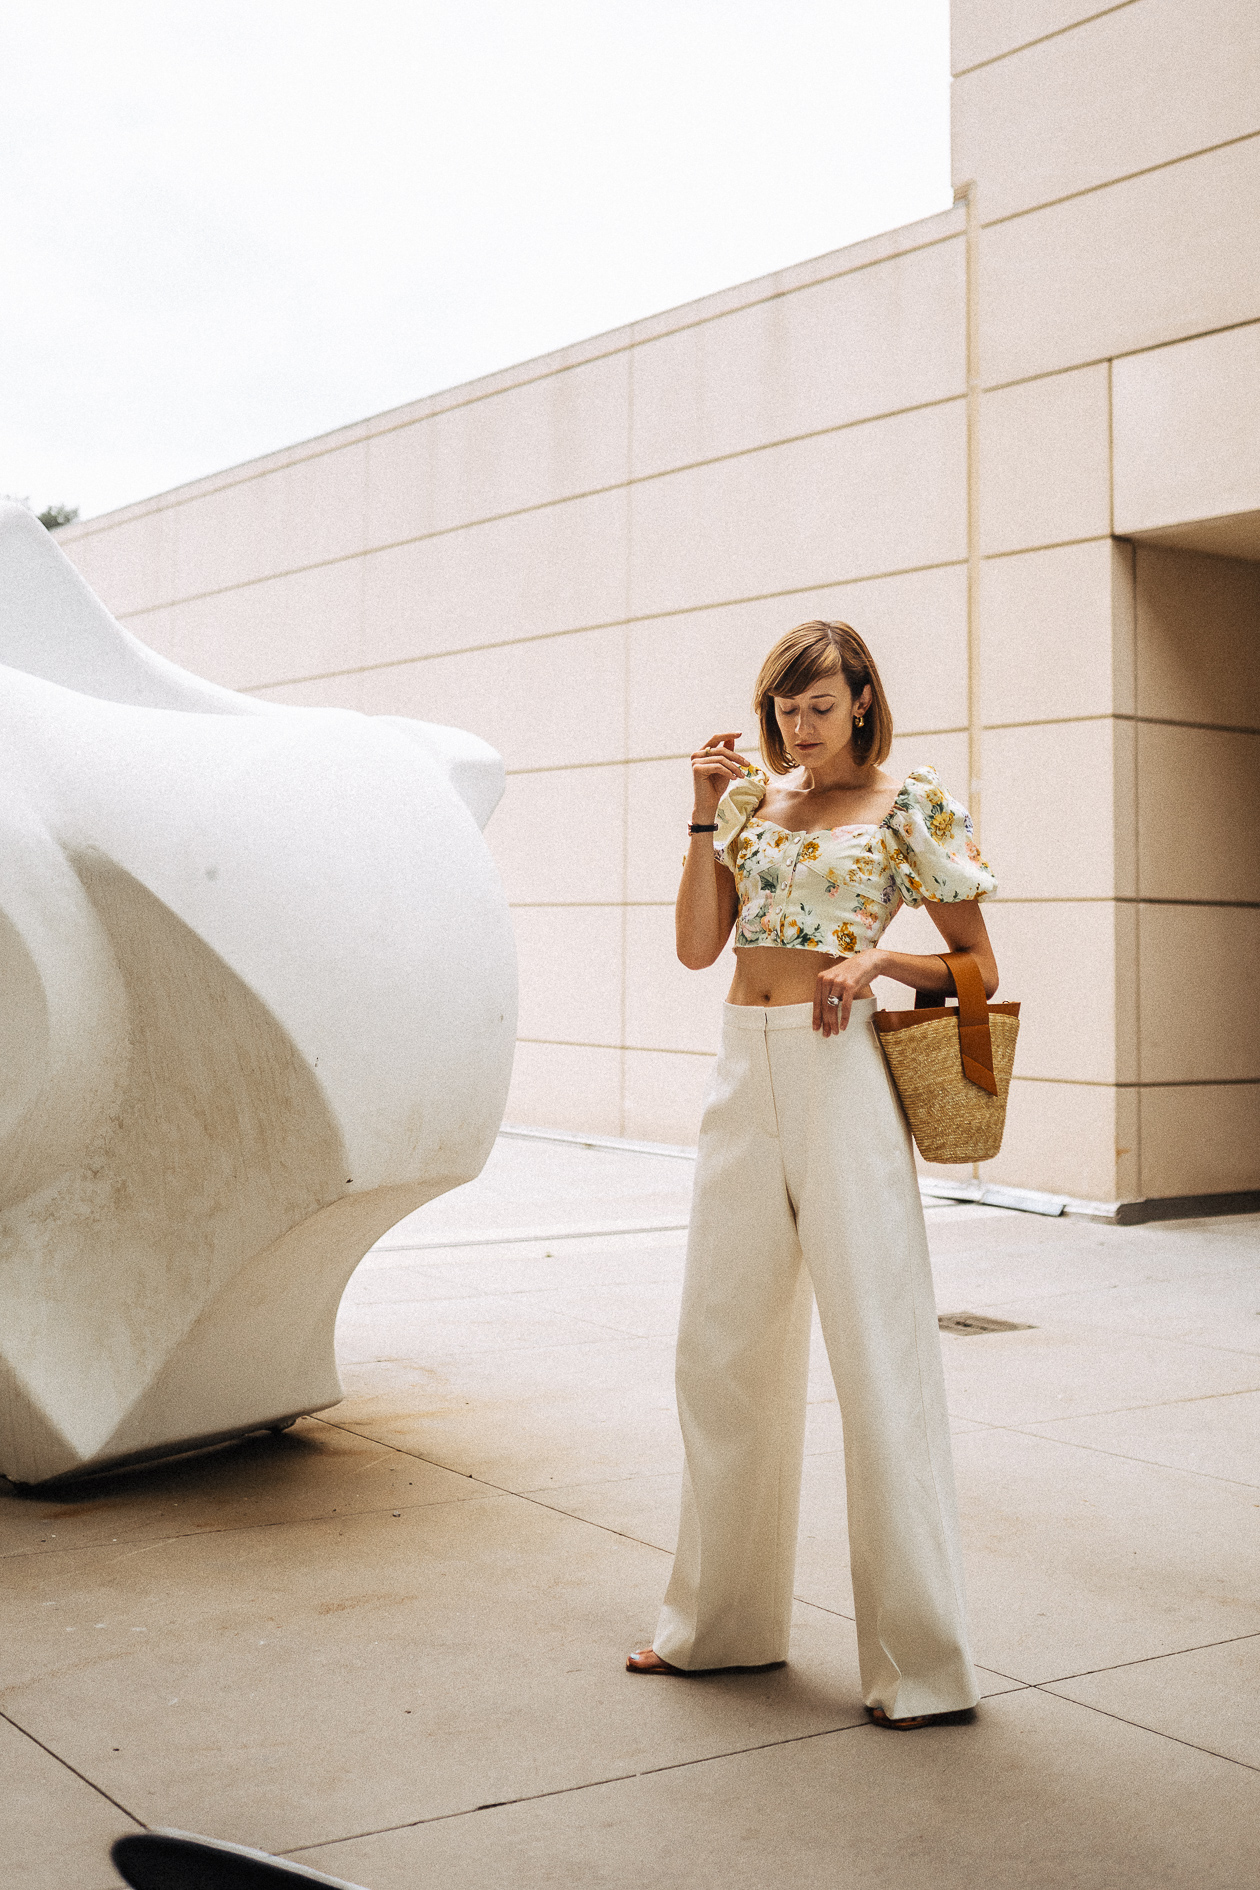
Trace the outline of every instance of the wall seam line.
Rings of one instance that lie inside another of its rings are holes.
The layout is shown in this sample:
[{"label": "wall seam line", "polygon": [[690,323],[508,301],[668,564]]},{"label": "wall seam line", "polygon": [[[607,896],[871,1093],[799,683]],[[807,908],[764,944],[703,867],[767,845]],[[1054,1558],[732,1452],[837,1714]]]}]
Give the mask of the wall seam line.
[{"label": "wall seam line", "polygon": [[981,562],[995,562],[1001,559],[1031,555],[1037,553],[1091,544],[1108,542],[1110,534],[1102,531],[1080,537],[1029,545],[1022,545],[1007,549],[983,552]]},{"label": "wall seam line", "polygon": [[[601,768],[626,768],[689,760],[688,752],[682,751],[675,754],[632,756],[624,760],[616,757],[574,762],[550,763],[537,766],[509,768],[505,770],[509,778],[530,775],[560,773]],[[966,726],[936,730],[904,731],[895,737],[899,742],[911,740],[928,740],[967,733]]]},{"label": "wall seam line", "polygon": [[1138,551],[1131,543],[1128,562],[1129,610],[1132,628],[1130,689],[1134,707],[1134,719],[1130,758],[1131,836],[1134,883],[1133,917],[1134,1041],[1133,1048],[1134,1068],[1139,1087],[1136,1094],[1136,1185],[1140,1199],[1144,1192],[1144,1131],[1141,1082],[1143,1078],[1142,987],[1142,876],[1139,741],[1141,723],[1138,714],[1141,697],[1139,598],[1137,579]]},{"label": "wall seam line", "polygon": [[[955,230],[880,257],[876,257],[786,288],[769,292],[707,315],[681,322],[656,334],[644,335],[592,353],[572,362],[566,362],[532,375],[524,375],[519,379],[449,403],[388,425],[374,426],[376,420],[383,420],[398,409],[387,409],[358,421],[349,422],[322,435],[316,435],[287,449],[276,449],[281,452],[290,451],[295,455],[273,465],[257,467],[258,459],[271,458],[272,454],[263,454],[174,488],[127,503],[97,517],[82,521],[68,542],[77,543],[152,517],[163,511],[173,511],[207,498],[340,452],[367,445],[372,441],[476,406],[486,401],[506,396],[617,357],[636,348],[648,347],[659,341],[666,341],[679,334],[690,332],[714,322],[783,300],[795,295],[881,267],[961,239],[964,232]],[[318,444],[334,434],[354,432],[354,436],[326,445]],[[187,487],[220,477],[223,483],[216,485],[206,484],[202,490],[190,492]],[[514,366],[527,367],[529,361],[490,371],[492,375],[513,373]],[[446,392],[457,393],[460,383],[454,388],[419,398],[440,401]],[[639,320],[607,333],[631,332],[643,323]],[[585,345],[583,339],[551,352],[558,353]],[[304,445],[316,450],[302,452]],[[808,268],[810,259],[805,264],[792,266]],[[540,356],[533,360],[545,360],[549,356]],[[475,387],[476,382],[461,384]],[[907,229],[913,225],[897,226]],[[598,340],[599,336],[585,339]],[[645,320],[660,319],[654,316]]]},{"label": "wall seam line", "polygon": [[1117,0],[1117,3],[1042,35],[952,73],[951,77],[956,80],[1014,57],[1034,47],[1064,36],[1136,4],[1138,0]]},{"label": "wall seam line", "polygon": [[1136,726],[1164,727],[1249,736],[1260,736],[1260,726],[1212,723],[1112,710],[1072,716],[1045,717],[1024,721],[985,723],[987,730],[1012,730],[1104,721],[1124,723]]},{"label": "wall seam line", "polygon": [[511,508],[299,565],[240,579],[234,583],[138,607],[118,617],[135,618],[196,603],[404,549],[614,495],[630,487],[658,482],[889,421],[966,402],[965,392],[924,401],[736,449],[571,493]]},{"label": "wall seam line", "polygon": [[[1081,894],[1053,895],[1003,895],[999,892],[985,899],[986,905],[1124,905],[1211,911],[1260,911],[1260,901],[1228,900],[1151,895]],[[673,898],[664,897],[659,899],[603,900],[508,900],[509,907],[516,910],[617,910],[623,903],[630,909],[673,910]]]},{"label": "wall seam line", "polygon": [[997,392],[1098,367],[1117,361],[1124,361],[1224,334],[1260,326],[1260,317],[1250,316],[1233,321],[1216,324],[1207,328],[1186,331],[1162,340],[1145,343],[1137,347],[1116,350],[1114,354],[1098,355],[986,385],[985,393]]},{"label": "wall seam line", "polygon": [[[618,1006],[619,1036],[623,1046],[618,1059],[618,1110],[619,1134],[626,1136],[627,1062],[624,1047],[627,1035],[629,964],[629,872],[630,774],[628,765],[623,765],[621,782],[621,900],[619,920],[620,982]],[[630,624],[633,616],[634,528],[634,486],[628,477],[625,489],[626,519],[623,606],[626,618],[621,630],[622,654],[622,764],[628,764],[630,751],[631,636]],[[634,465],[635,447],[634,350],[629,348],[627,358],[626,472],[628,476]]]},{"label": "wall seam line", "polygon": [[[967,609],[968,806],[972,816],[977,843],[983,844],[983,729],[981,655],[980,436],[980,334],[978,300],[979,256],[978,186],[974,177],[960,188],[965,208],[965,309]],[[972,1178],[980,1179],[980,1163],[971,1163]]]},{"label": "wall seam line", "polygon": [[1092,1087],[1121,1091],[1144,1092],[1155,1089],[1163,1090],[1192,1088],[1207,1089],[1246,1087],[1260,1087],[1260,1077],[1236,1077],[1122,1080],[1092,1079],[1031,1075],[1019,1072],[1012,1072],[1011,1082],[1054,1084],[1065,1087]]},{"label": "wall seam line", "polygon": [[989,220],[983,227],[991,229],[1091,196],[1097,195],[1141,178],[1154,175],[1207,156],[1254,141],[1260,137],[1258,129],[1137,169],[1026,207]]},{"label": "wall seam line", "polygon": [[623,1057],[630,1054],[681,1056],[697,1058],[714,1058],[717,1051],[700,1051],[675,1047],[663,1048],[619,1042],[615,1043],[598,1040],[571,1040],[518,1036],[515,1041],[519,1044],[526,1044],[537,1047],[557,1047],[620,1053]]},{"label": "wall seam line", "polygon": [[[238,694],[254,694],[349,676],[404,668],[416,664],[517,647],[623,627],[627,619],[616,618],[530,633],[524,636],[422,652],[358,666],[233,686]],[[628,620],[631,625],[656,623],[713,610],[730,609],[864,583],[874,583],[939,571],[965,568],[965,559],[953,559],[862,574],[853,577],[821,580],[776,591],[696,602],[670,609],[643,613]],[[141,613],[121,613],[119,622]]]},{"label": "wall seam line", "polygon": [[[1206,1090],[1245,1087],[1260,1088],[1260,1077],[1154,1079],[1138,1082],[1099,1078],[1093,1079],[1029,1074],[1017,1072],[1011,1076],[1012,1083],[1042,1084],[1063,1087],[1085,1087],[1109,1091],[1166,1090],[1192,1088]],[[515,1042],[536,1047],[551,1047],[645,1055],[713,1059],[717,1051],[609,1042],[601,1040],[559,1039],[519,1036]]]},{"label": "wall seam line", "polygon": [[1045,905],[1104,904],[1178,908],[1214,911],[1260,911],[1260,901],[1181,897],[1144,894],[1071,894],[1005,895],[998,891],[985,901],[991,905]]}]

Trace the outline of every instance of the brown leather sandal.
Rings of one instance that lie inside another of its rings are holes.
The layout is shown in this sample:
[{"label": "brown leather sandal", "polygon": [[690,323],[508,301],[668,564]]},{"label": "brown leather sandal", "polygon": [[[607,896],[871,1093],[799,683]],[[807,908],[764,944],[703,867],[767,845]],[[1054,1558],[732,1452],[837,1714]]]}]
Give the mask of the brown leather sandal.
[{"label": "brown leather sandal", "polygon": [[681,1669],[662,1659],[653,1648],[649,1647],[637,1651],[628,1656],[626,1662],[626,1670],[632,1673],[673,1675],[683,1677],[689,1677],[686,1670]]},{"label": "brown leather sandal", "polygon": [[868,1717],[875,1724],[892,1730],[911,1730],[931,1726],[954,1725],[972,1723],[976,1717],[974,1708],[960,1709],[947,1712],[925,1714],[895,1719],[890,1718],[881,1707],[866,1706],[865,1710]]},{"label": "brown leather sandal", "polygon": [[652,1647],[639,1650],[627,1657],[626,1670],[631,1673],[672,1675],[679,1677],[695,1677],[725,1673],[758,1673],[776,1670],[786,1666],[786,1659],[755,1666],[736,1665],[698,1670],[685,1670],[665,1661]]}]

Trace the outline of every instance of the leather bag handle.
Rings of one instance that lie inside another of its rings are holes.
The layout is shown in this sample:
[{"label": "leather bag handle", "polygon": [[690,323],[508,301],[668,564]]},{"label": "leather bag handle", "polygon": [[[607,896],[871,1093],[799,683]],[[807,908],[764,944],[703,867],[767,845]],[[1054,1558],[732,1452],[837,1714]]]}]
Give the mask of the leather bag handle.
[{"label": "leather bag handle", "polygon": [[[991,1095],[997,1095],[987,999],[977,962],[971,953],[939,953],[958,997],[958,1030],[962,1072],[967,1079]],[[931,994],[916,992],[916,1009],[936,1008],[936,1002]]]}]

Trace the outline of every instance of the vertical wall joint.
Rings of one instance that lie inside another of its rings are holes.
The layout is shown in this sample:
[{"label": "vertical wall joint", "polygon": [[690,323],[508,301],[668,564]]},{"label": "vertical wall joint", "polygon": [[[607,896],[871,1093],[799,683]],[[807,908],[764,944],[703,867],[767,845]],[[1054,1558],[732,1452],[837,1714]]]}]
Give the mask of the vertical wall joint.
[{"label": "vertical wall joint", "polygon": [[969,804],[978,835],[981,828],[983,792],[982,715],[981,693],[980,506],[980,404],[981,400],[979,314],[979,223],[975,180],[955,188],[955,201],[965,204],[965,332],[966,432],[967,659]]},{"label": "vertical wall joint", "polygon": [[[955,189],[955,201],[965,204],[965,336],[967,627],[968,802],[978,840],[982,830],[983,794],[980,637],[979,438],[981,386],[980,382],[978,300],[979,229],[976,182],[972,180]],[[980,1166],[972,1163],[972,1177],[980,1178]]]}]

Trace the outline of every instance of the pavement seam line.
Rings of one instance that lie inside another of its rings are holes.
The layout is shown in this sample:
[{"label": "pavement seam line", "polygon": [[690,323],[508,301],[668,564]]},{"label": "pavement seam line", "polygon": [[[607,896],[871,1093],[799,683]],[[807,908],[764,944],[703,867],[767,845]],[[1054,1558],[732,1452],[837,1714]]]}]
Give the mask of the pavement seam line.
[{"label": "pavement seam line", "polygon": [[[1188,1347],[1194,1350],[1218,1353],[1228,1357],[1255,1358],[1257,1353],[1251,1348],[1221,1345],[1210,1341],[1181,1338],[1169,1342]],[[1007,1300],[992,1303],[988,1309],[999,1315],[1009,1310],[1025,1311],[1038,1310],[1043,1303],[1052,1315],[1058,1299],[1067,1295],[1046,1296],[1046,1301],[1018,1302]],[[1096,1326],[1089,1328],[1096,1333],[1118,1332],[1126,1337],[1144,1340],[1163,1338],[1161,1334],[1128,1330],[1124,1327],[1110,1328]],[[1254,1395],[1254,1390],[1244,1390],[1211,1394],[1197,1394],[1203,1398]],[[1159,1405],[1144,1405],[1135,1407],[1120,1407],[1121,1410],[1156,1409]],[[1165,1402],[1172,1403],[1189,1402],[1193,1399],[1173,1399]],[[1113,1415],[1109,1412],[1084,1415]],[[1041,1420],[1045,1422],[1070,1421],[1066,1420]],[[969,1205],[959,1201],[958,1206]],[[524,1291],[536,1289],[513,1289]]]},{"label": "pavement seam line", "polygon": [[[317,1524],[331,1521],[332,1511],[271,1521],[255,1520],[212,1528],[186,1530],[150,1539],[116,1557],[109,1558],[104,1567],[174,1543],[195,1539],[216,1537],[221,1534],[232,1534]],[[115,1544],[87,1542],[53,1550],[42,1550],[45,1555],[85,1554]],[[454,1496],[410,1505],[414,1509],[445,1507],[469,1499]],[[0,1561],[15,1560],[41,1553],[39,1548],[19,1549],[0,1551]],[[344,1511],[345,1517],[365,1517],[386,1514],[388,1503],[381,1507]],[[376,1443],[376,1439],[366,1438],[361,1440]],[[426,1463],[430,1460],[412,1458]],[[451,1472],[462,1477],[465,1473]]]},{"label": "pavement seam line", "polygon": [[[106,1566],[174,1543],[191,1539],[330,1522],[333,1511],[273,1520],[252,1519],[236,1524],[200,1529],[187,1529],[139,1543],[108,1559]],[[382,1454],[363,1467],[365,1471],[375,1468],[392,1454],[406,1455],[412,1461],[420,1462],[466,1480],[481,1481],[461,1472],[343,1426],[333,1425],[316,1414],[304,1414],[308,1421],[322,1423],[362,1442],[375,1445]],[[99,1542],[86,1542],[42,1551],[48,1555],[81,1554],[116,1545]],[[411,1504],[414,1509],[445,1507],[468,1498],[453,1496]],[[36,1555],[41,1551],[34,1547],[0,1551],[0,1561]],[[344,1512],[347,1517],[366,1517],[383,1514],[391,1507],[388,1502],[379,1508],[369,1507]],[[517,1494],[492,1485],[484,1485],[493,1494]]]},{"label": "pavement seam line", "polygon": [[472,1816],[479,1812],[516,1806],[690,1768],[849,1732],[872,1730],[861,1721],[848,1725],[827,1727],[777,1740],[702,1755],[636,1771],[558,1787],[501,1801],[493,1801],[403,1822],[398,1824],[291,1848],[277,1855],[289,1856],[422,1827],[434,1823]]},{"label": "pavement seam line", "polygon": [[[556,1504],[544,1502],[532,1494],[493,1484],[468,1472],[459,1471],[402,1446],[383,1444],[383,1448],[393,1450],[412,1459],[475,1482],[488,1492],[522,1501],[555,1515],[645,1547],[660,1555],[672,1553],[644,1539],[562,1508]],[[315,1418],[331,1429],[338,1429],[362,1439],[362,1433],[350,1431],[343,1425],[336,1425],[327,1419]],[[381,1443],[374,1438],[367,1441]]]},{"label": "pavement seam line", "polygon": [[[1110,1407],[1074,1414],[1070,1417],[1034,1420],[1038,1423],[1063,1423],[1086,1419],[1132,1414],[1236,1397],[1253,1396],[1260,1391],[1260,1383],[1214,1393],[1189,1394],[1184,1396],[1150,1401],[1133,1406]],[[1253,1356],[1246,1352],[1237,1356]]]},{"label": "pavement seam line", "polygon": [[[1042,1432],[1027,1430],[1018,1426],[998,1424],[980,1419],[968,1419],[987,1431],[1025,1437],[1035,1441],[1050,1442],[1072,1449],[1079,1449],[1108,1456],[1118,1461],[1134,1463],[1166,1471],[1172,1474],[1196,1478],[1243,1490],[1255,1490],[1260,1485],[1206,1471],[1191,1469],[1165,1463],[1157,1459],[1134,1456],[1128,1453],[1105,1449],[1104,1447],[1046,1435]],[[1072,1422],[1071,1418],[1045,1422]],[[1138,1409],[1158,1409],[1162,1407],[1152,1406]]]},{"label": "pavement seam line", "polygon": [[0,1719],[6,1723],[101,1797],[142,1830],[149,1829],[144,1821],[98,1784],[24,1726],[9,1713],[0,1708]]},{"label": "pavement seam line", "polygon": [[[1049,1685],[1057,1682],[1035,1683],[980,1663],[980,1671],[1011,1683],[1007,1691],[1032,1690],[1040,1684]],[[826,1614],[831,1618],[843,1620],[855,1626],[854,1617],[799,1594],[793,1594],[795,1604]],[[981,1698],[1000,1697],[996,1695],[983,1695]],[[1153,1656],[1150,1658],[1163,1658],[1163,1656]]]},{"label": "pavement seam line", "polygon": [[1027,1682],[1026,1685],[1043,1689],[1066,1684],[1074,1680],[1123,1670],[1127,1668],[1159,1661],[1179,1658],[1185,1655],[1260,1638],[1260,1629],[1206,1643],[1198,1643],[1160,1653],[1140,1656],[1132,1660],[1112,1663],[1102,1667],[1067,1674],[1037,1682]]},{"label": "pavement seam line", "polygon": [[1117,1723],[1126,1724],[1151,1736],[1161,1738],[1253,1773],[1260,1773],[1260,1764],[1253,1764],[1181,1736],[1156,1728],[1117,1712],[1049,1691],[1052,1686],[1061,1683],[1045,1683],[1028,1689],[1043,1693],[1047,1696],[1108,1718]]}]

